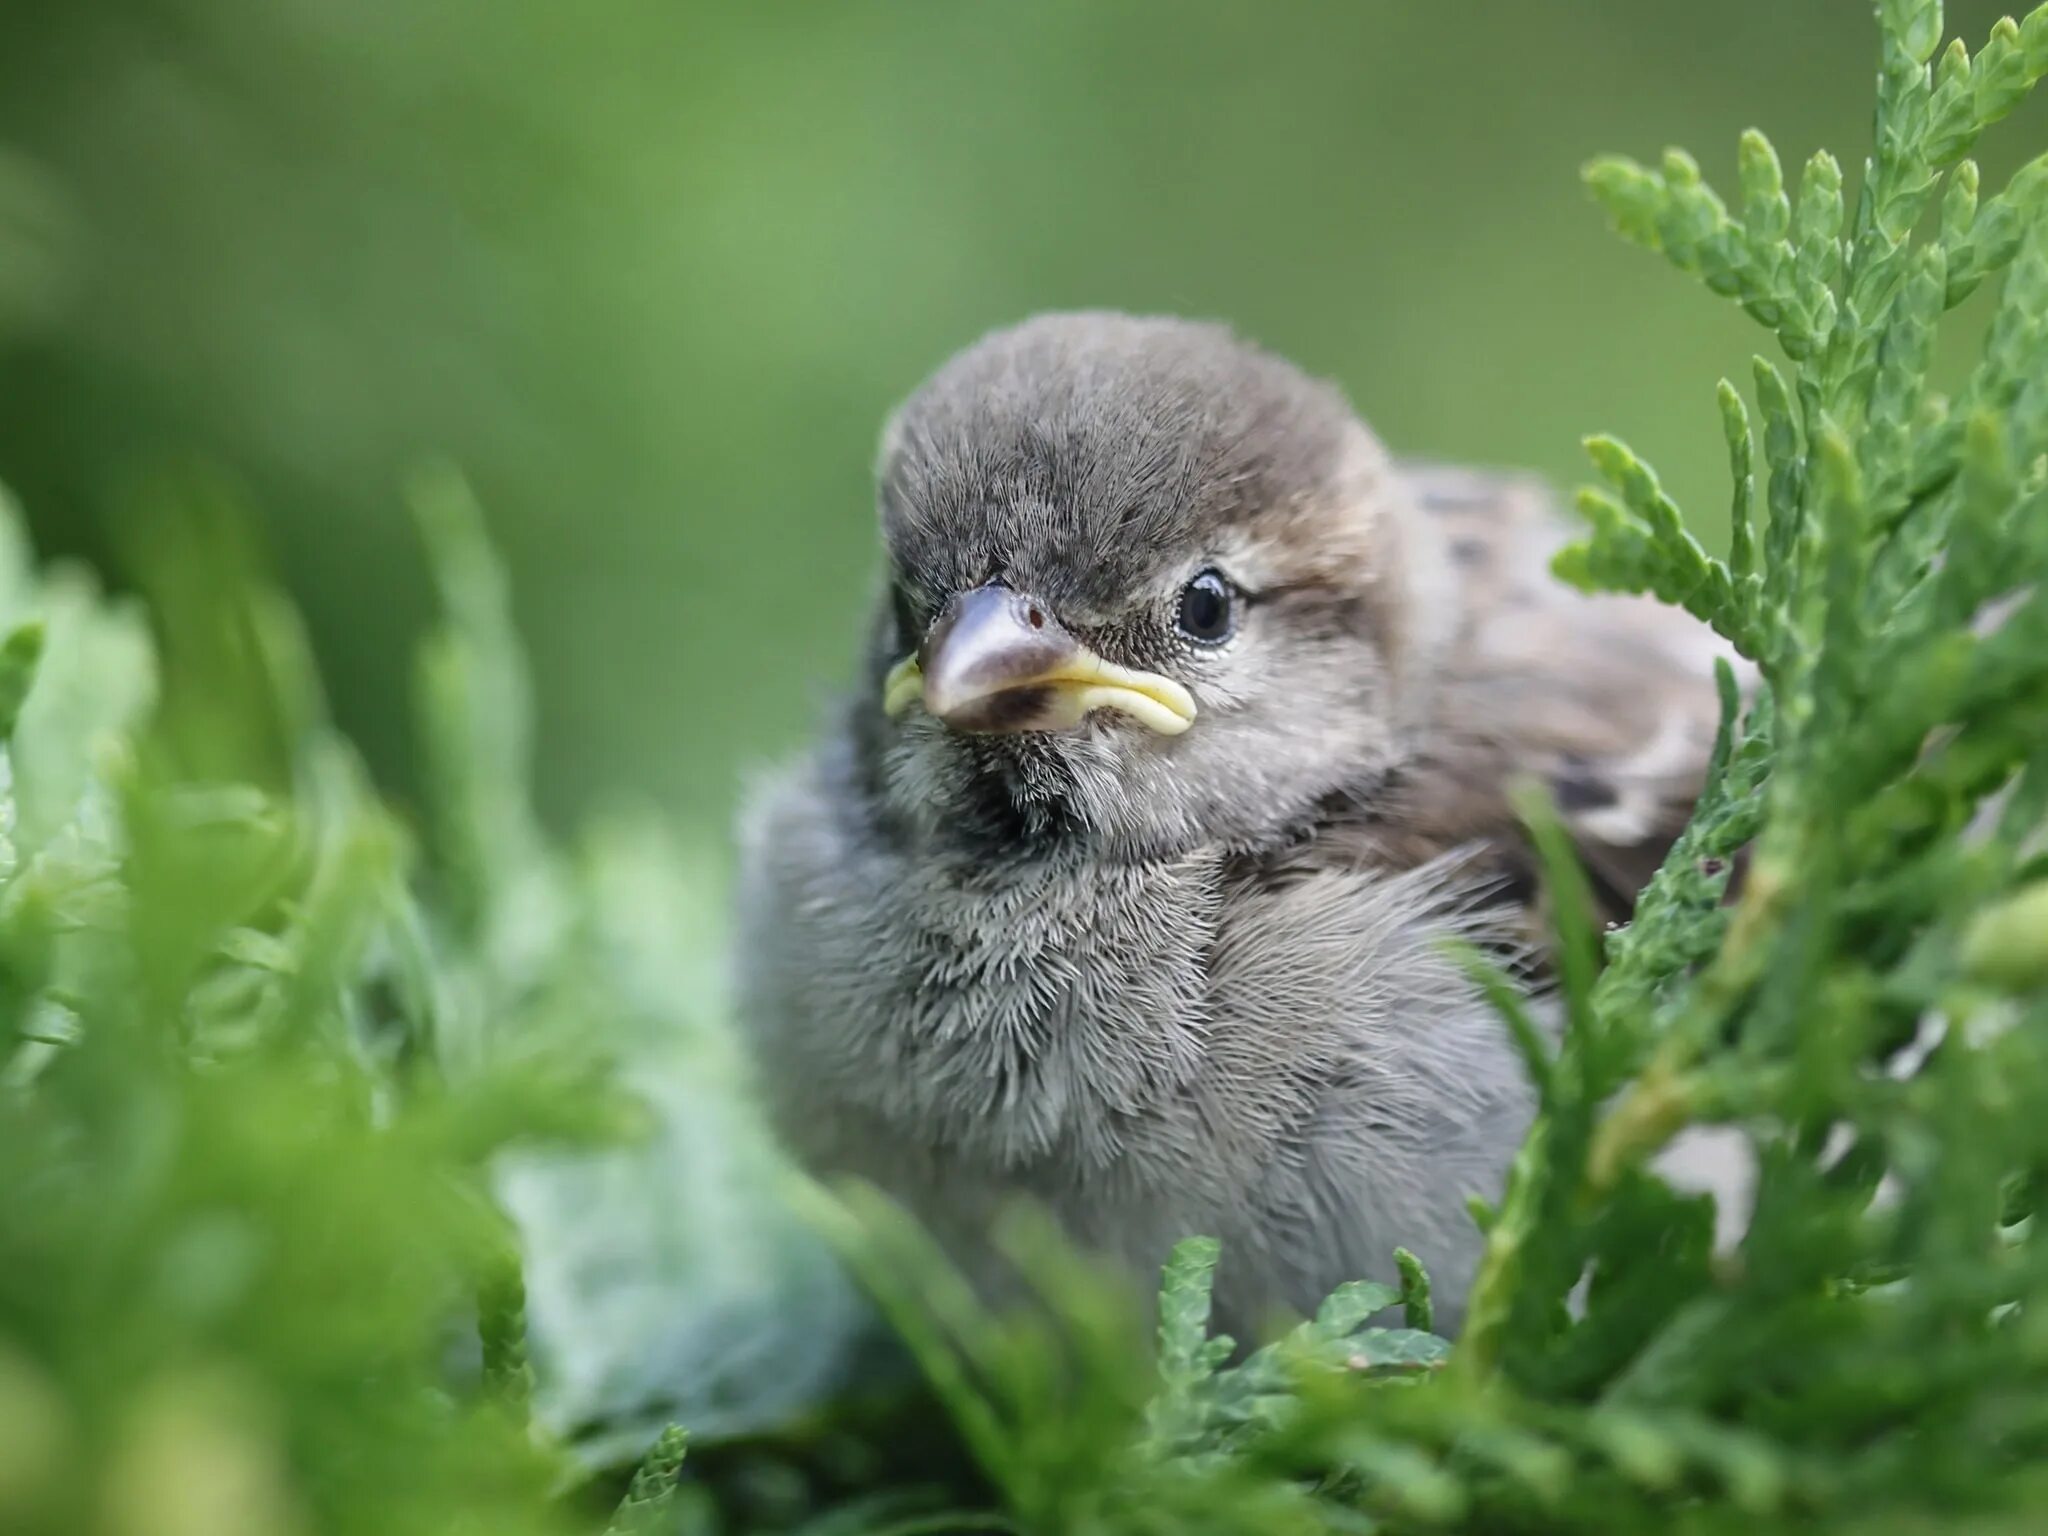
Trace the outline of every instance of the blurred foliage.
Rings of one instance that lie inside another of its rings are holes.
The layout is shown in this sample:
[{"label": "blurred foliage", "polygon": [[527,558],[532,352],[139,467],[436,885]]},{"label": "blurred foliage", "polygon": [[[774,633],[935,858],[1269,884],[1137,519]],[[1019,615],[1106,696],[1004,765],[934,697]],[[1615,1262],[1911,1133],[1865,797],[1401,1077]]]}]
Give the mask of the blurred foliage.
[{"label": "blurred foliage", "polygon": [[[525,684],[506,622],[504,582],[461,483],[446,472],[423,479],[416,496],[447,610],[420,656],[422,722],[431,764],[426,846],[372,795],[356,754],[328,723],[294,615],[260,580],[218,488],[192,483],[159,494],[149,581],[156,632],[73,569],[36,575],[10,509],[0,532],[0,1125],[0,1528],[12,1533],[593,1532],[604,1517],[571,1497],[595,1461],[632,1459],[676,1409],[719,1431],[785,1415],[823,1389],[852,1302],[835,1269],[767,1209],[768,1151],[741,1108],[682,1117],[622,1093],[639,1077],[686,1084],[713,1104],[737,1077],[728,1042],[696,1022],[716,1002],[679,888],[686,865],[651,827],[608,830],[570,861],[539,837],[524,787]],[[667,1436],[620,1511],[621,1529],[641,1530],[669,1499],[682,1446]],[[545,1380],[536,1395],[519,1247],[534,1248],[531,1343]],[[655,1202],[660,1174],[680,1165],[700,1176]],[[779,1323],[801,1306],[812,1322],[800,1346]]]},{"label": "blurred foliage", "polygon": [[[802,739],[850,663],[875,559],[868,468],[883,414],[949,351],[1037,309],[1095,304],[1223,318],[1344,386],[1399,450],[1574,473],[1577,434],[1604,419],[1656,459],[1712,546],[1720,540],[1719,451],[1693,431],[1688,377],[1732,371],[1747,354],[1739,319],[1715,306],[1673,304],[1655,272],[1606,241],[1561,190],[1593,151],[1732,141],[1748,122],[1767,121],[1793,158],[1864,132],[1868,109],[1860,7],[1848,0],[1598,0],[1481,8],[1405,3],[1246,5],[1236,0],[1061,0],[1023,5],[612,0],[593,12],[532,0],[6,0],[0,20],[0,471],[24,499],[44,548],[113,559],[138,475],[197,451],[226,466],[268,518],[344,723],[384,783],[412,782],[399,677],[432,607],[395,485],[421,453],[448,453],[476,483],[513,576],[538,682],[540,787],[552,821],[626,788],[722,833],[739,774]],[[2038,101],[1983,164],[1995,183],[2048,128]],[[1987,36],[2000,0],[1960,0],[1957,30]],[[1982,303],[1968,311],[1943,366],[1962,367]]]},{"label": "blurred foliage", "polygon": [[[366,790],[359,764],[318,718],[288,615],[264,594],[220,587],[199,632],[163,649],[182,659],[159,702],[149,638],[131,609],[104,604],[75,573],[36,582],[9,517],[4,691],[24,701],[5,745],[0,953],[7,1009],[0,1027],[0,1420],[0,1524],[12,1533],[561,1530],[543,1496],[562,1471],[511,1416],[445,1386],[448,1324],[512,1237],[481,1185],[483,1162],[511,1142],[589,1137],[608,1115],[591,1068],[542,1043],[538,1010],[503,1022],[503,1047],[458,1075],[436,1071],[437,1037],[458,1015],[418,986],[436,944],[406,885],[407,837]],[[248,778],[196,777],[177,701],[189,688],[247,730],[205,738],[210,757],[247,757]],[[289,719],[288,762],[237,749]],[[250,782],[281,765],[290,789]],[[202,614],[165,606],[169,629]],[[213,554],[195,537],[192,571]]]},{"label": "blurred foliage", "polygon": [[[1549,811],[1529,804],[1556,915],[1562,1040],[1516,1027],[1543,1109],[1495,1209],[1462,1338],[1433,1337],[1427,1276],[1344,1288],[1296,1332],[1250,1353],[1207,1332],[1215,1244],[1191,1236],[1165,1272],[1153,1350],[1130,1297],[1021,1212],[1005,1240],[1036,1301],[990,1316],[918,1232],[874,1195],[784,1184],[721,1026],[717,860],[626,817],[564,849],[532,808],[536,718],[569,722],[558,771],[599,740],[661,752],[756,721],[739,695],[837,645],[862,520],[816,510],[858,498],[851,430],[998,287],[940,280],[963,257],[1073,243],[1032,195],[1105,215],[1149,170],[1055,186],[1107,126],[1176,165],[1312,196],[1329,232],[1384,213],[1510,222],[1554,194],[1463,177],[1469,102],[1493,55],[1575,23],[1506,15],[1424,72],[1397,53],[1386,99],[1356,89],[1324,23],[1052,6],[1025,48],[1022,22],[894,10],[720,17],[660,91],[616,56],[678,22],[626,5],[616,34],[515,9],[494,30],[469,9],[160,4],[14,7],[0,102],[0,322],[21,346],[0,382],[1,452],[63,508],[121,500],[148,615],[68,566],[36,569],[13,519],[0,522],[0,1529],[32,1535],[717,1531],[2023,1531],[2048,1521],[2048,1249],[2048,201],[2042,167],[1966,158],[2048,68],[2048,6],[1946,49],[1936,0],[1885,0],[1875,146],[1859,179],[1818,153],[1789,185],[1770,141],[1745,134],[1725,199],[1688,156],[1594,162],[1587,179],[1617,226],[1770,330],[1784,352],[1717,396],[1733,520],[1683,514],[1695,483],[1602,436],[1567,579],[1659,594],[1718,628],[1755,670],[1724,677],[1724,729],[1702,807],[1625,929],[1602,936]],[[409,482],[436,613],[414,668],[417,816],[393,810],[323,700],[306,641],[217,478],[136,472],[170,442],[208,450],[299,515],[297,556],[354,551],[323,594],[356,667],[405,642],[409,557],[319,519],[364,504],[417,434],[473,454],[513,509],[512,544],[560,681],[537,715],[513,634],[511,588],[463,479],[433,466]],[[1103,59],[1193,61],[1219,39],[1270,41],[1295,78],[1211,65],[1222,101],[1359,113],[1359,123],[1427,124],[1444,156],[1382,156],[1416,200],[1361,203],[1232,112],[1144,118],[1161,96],[1094,92],[1016,185],[927,118],[951,101],[974,123],[1077,35]],[[1523,400],[1440,342],[1503,335],[1557,273],[1480,237],[1439,265],[1458,306],[1403,305],[1385,405],[1434,378]],[[759,246],[694,247],[704,205],[772,229],[789,329],[728,318],[691,397],[651,363],[721,294],[681,257],[739,270]],[[1105,256],[1140,299],[1193,232],[1250,265],[1334,354],[1329,291],[1271,280],[1275,227],[1200,198]],[[1631,357],[1683,399],[1688,320],[1636,314],[1605,279],[1524,329],[1560,358]],[[743,123],[781,157],[739,166],[691,144],[694,205],[665,270],[609,216],[654,199],[669,159],[642,146],[669,112]],[[776,220],[779,163],[833,216],[900,137],[951,169],[935,191],[898,166],[863,269]],[[770,40],[791,62],[783,88],[843,106],[912,54],[926,65],[830,158],[725,65]],[[1653,1171],[1659,1148],[1704,1126],[1733,1134],[1756,1174],[1738,1240],[1717,1249],[1714,1208]],[[930,1390],[906,1412],[853,1342],[864,1314],[800,1215],[846,1255]],[[1779,9],[1751,76],[1811,112],[1799,18]],[[713,684],[632,636],[624,597],[669,588],[695,602],[651,607]],[[568,506],[635,508],[574,545],[535,531]],[[574,348],[454,345],[528,315]],[[694,498],[677,438],[737,455]],[[960,69],[960,28],[1018,28],[1011,47]],[[1365,7],[1340,25],[1413,42],[1418,20]],[[775,379],[765,426],[731,433],[747,383]],[[65,92],[88,65],[121,86],[86,114]],[[667,504],[694,508],[649,545],[618,534]],[[1649,72],[1613,69],[1608,92],[1685,96]],[[730,770],[731,743],[706,749],[691,794]],[[930,305],[878,302],[919,278]],[[548,78],[531,108],[504,81]],[[1513,987],[1468,955],[1512,1014]]]}]

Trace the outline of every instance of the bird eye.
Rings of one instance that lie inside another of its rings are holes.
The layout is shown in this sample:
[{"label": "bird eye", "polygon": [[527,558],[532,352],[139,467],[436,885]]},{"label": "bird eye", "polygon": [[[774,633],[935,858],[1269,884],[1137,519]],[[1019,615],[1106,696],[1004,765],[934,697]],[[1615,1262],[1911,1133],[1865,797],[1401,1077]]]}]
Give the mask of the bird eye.
[{"label": "bird eye", "polygon": [[1176,623],[1184,636],[1199,643],[1213,645],[1228,640],[1235,627],[1235,592],[1231,584],[1220,572],[1210,567],[1198,573],[1181,592]]}]

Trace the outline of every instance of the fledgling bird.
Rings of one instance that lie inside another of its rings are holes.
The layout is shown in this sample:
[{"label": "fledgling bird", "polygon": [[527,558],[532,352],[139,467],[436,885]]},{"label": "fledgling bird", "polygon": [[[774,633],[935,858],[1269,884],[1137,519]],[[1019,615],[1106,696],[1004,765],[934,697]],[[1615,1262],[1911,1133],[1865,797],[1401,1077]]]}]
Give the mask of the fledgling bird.
[{"label": "fledgling bird", "polygon": [[1181,1236],[1219,1236],[1218,1319],[1242,1339],[1356,1277],[1389,1278],[1396,1245],[1424,1259],[1453,1328],[1481,1246],[1465,1197],[1496,1194],[1533,1102],[1501,1024],[1441,946],[1451,936],[1521,952],[1533,875],[1507,791],[1522,776],[1548,782],[1612,916],[1623,917],[1697,795],[1716,717],[1709,638],[1679,614],[1643,601],[1574,595],[1547,574],[1559,531],[1541,489],[1522,479],[1393,462],[1336,390],[1212,324],[1084,312],[1044,316],[987,337],[941,367],[886,426],[877,469],[887,576],[868,637],[861,683],[812,755],[762,786],[743,821],[738,967],[743,1015],[781,1136],[814,1171],[865,1177],[904,1202],[978,1277],[997,1283],[986,1234],[1008,1200],[1040,1201],[1079,1243],[1151,1274]]}]

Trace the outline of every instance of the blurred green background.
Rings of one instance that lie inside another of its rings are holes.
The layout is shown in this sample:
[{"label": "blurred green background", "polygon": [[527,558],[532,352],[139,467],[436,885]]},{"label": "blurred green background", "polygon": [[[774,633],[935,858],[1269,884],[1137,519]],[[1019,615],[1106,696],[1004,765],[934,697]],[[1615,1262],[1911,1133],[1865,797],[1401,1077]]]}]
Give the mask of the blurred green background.
[{"label": "blurred green background", "polygon": [[[557,816],[614,792],[650,796],[708,832],[722,830],[743,772],[798,742],[845,668],[873,569],[867,464],[885,410],[946,354],[986,329],[1045,307],[1103,305],[1221,317],[1341,383],[1397,449],[1577,472],[1577,436],[1598,427],[1626,435],[1711,522],[1725,503],[1710,386],[1757,343],[1742,321],[1609,236],[1575,182],[1587,155],[1688,144],[1725,183],[1739,129],[1765,126],[1791,165],[1820,143],[1862,147],[1875,37],[1862,0],[1562,0],[1516,5],[1372,3],[690,4],[669,0],[6,0],[0,7],[0,476],[24,498],[45,548],[113,559],[140,485],[194,460],[225,468],[261,512],[287,581],[307,609],[340,715],[396,785],[409,758],[405,662],[429,596],[397,487],[423,454],[448,454],[471,473],[508,556],[540,687],[543,798]],[[1981,39],[1998,6],[1951,4],[1950,28]],[[2040,101],[2003,152],[2048,139]]]}]

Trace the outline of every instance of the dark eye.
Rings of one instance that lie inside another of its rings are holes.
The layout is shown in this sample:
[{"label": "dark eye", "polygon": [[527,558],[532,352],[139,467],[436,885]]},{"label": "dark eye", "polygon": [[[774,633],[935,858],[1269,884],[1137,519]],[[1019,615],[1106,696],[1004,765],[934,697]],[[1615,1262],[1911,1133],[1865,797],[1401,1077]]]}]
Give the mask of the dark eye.
[{"label": "dark eye", "polygon": [[1196,642],[1214,645],[1228,639],[1235,628],[1236,593],[1227,579],[1215,569],[1205,569],[1194,577],[1183,590],[1179,598],[1177,624],[1183,635]]}]

